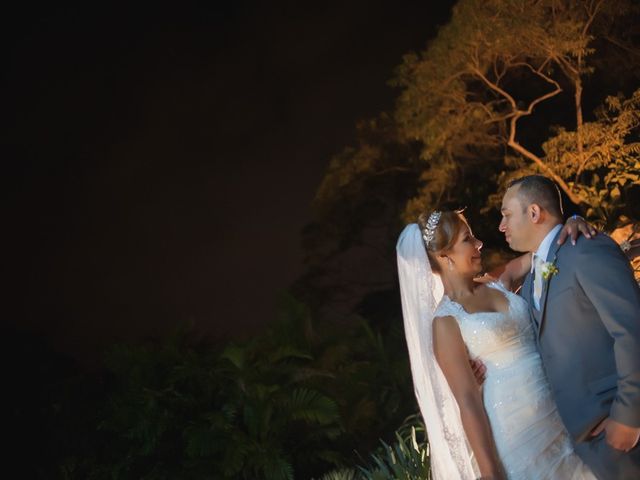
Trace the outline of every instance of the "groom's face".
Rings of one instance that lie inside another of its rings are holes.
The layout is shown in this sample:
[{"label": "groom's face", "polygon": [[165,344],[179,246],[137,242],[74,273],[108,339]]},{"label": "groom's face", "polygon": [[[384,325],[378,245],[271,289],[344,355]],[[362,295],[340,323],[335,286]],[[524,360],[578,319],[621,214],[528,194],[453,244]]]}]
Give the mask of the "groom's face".
[{"label": "groom's face", "polygon": [[502,218],[498,229],[505,234],[505,238],[511,249],[521,252],[531,251],[532,231],[532,224],[526,212],[526,208],[518,194],[519,185],[516,185],[508,189],[503,198],[501,210]]}]

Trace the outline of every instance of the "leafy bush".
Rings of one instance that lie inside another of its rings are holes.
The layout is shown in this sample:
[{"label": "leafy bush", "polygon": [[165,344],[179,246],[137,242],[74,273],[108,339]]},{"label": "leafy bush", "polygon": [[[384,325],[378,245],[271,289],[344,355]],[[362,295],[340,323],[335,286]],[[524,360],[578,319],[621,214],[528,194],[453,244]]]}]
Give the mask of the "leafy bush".
[{"label": "leafy bush", "polygon": [[75,408],[66,408],[56,422],[61,424],[82,412],[89,412],[81,428],[69,421],[69,436],[82,433],[84,442],[69,446],[59,457],[57,474],[64,479],[274,479],[309,478],[322,472],[354,463],[353,445],[369,446],[392,430],[405,411],[415,408],[404,341],[397,333],[372,328],[367,321],[323,329],[322,334],[317,333],[308,310],[293,298],[286,297],[279,321],[251,340],[218,347],[191,341],[184,332],[161,344],[113,346],[106,359],[107,372],[102,397],[93,397],[93,403],[83,404],[77,399],[68,399]]},{"label": "leafy bush", "polygon": [[[391,446],[381,440],[381,447],[369,455],[370,459],[367,466],[359,466],[355,469],[335,470],[324,475],[320,480],[426,480],[431,479],[428,442],[426,438],[424,425],[419,415],[412,415],[406,419],[404,423],[395,433],[395,441]],[[423,440],[418,442],[418,436]]]}]

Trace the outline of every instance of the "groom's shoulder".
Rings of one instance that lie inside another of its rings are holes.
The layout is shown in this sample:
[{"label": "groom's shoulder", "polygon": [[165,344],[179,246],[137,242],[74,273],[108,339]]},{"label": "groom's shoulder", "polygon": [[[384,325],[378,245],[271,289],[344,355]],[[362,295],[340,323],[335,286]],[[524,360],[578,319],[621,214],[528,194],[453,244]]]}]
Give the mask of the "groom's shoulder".
[{"label": "groom's shoulder", "polygon": [[621,250],[619,246],[608,234],[601,232],[595,236],[589,239],[588,239],[583,236],[577,239],[575,247],[577,247],[577,251],[580,252],[594,250],[611,250],[617,253]]},{"label": "groom's shoulder", "polygon": [[568,244],[564,246],[560,250],[565,258],[573,257],[578,262],[588,262],[592,265],[609,258],[616,257],[627,262],[626,257],[618,244],[605,233],[600,232],[596,236],[589,239],[582,237],[578,238],[575,245]]},{"label": "groom's shoulder", "polygon": [[560,248],[557,255],[567,258],[576,258],[585,255],[596,255],[600,256],[619,255],[624,255],[620,249],[619,245],[606,234],[601,232],[589,239],[582,236],[578,238],[575,245],[572,245],[568,239]]}]

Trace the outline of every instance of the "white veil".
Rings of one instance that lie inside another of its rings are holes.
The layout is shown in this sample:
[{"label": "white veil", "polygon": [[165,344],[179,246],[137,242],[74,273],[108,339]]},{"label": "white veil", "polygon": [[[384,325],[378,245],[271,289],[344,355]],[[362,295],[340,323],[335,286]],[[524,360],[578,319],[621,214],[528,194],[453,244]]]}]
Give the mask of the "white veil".
[{"label": "white veil", "polygon": [[439,276],[434,274],[431,270],[419,226],[414,223],[406,226],[400,236],[396,247],[399,279],[405,331],[415,392],[427,430],[433,476],[437,480],[474,479],[480,476],[478,467],[464,432],[457,404],[446,380],[435,358],[432,341],[432,323],[435,310],[443,295],[443,286]]}]

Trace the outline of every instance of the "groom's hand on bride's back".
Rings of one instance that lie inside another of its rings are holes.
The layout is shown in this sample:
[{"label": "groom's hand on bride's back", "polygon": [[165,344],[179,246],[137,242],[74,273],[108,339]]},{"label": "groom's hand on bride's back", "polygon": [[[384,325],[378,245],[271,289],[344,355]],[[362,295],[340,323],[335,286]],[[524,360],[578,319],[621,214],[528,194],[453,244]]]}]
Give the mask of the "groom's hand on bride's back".
[{"label": "groom's hand on bride's back", "polygon": [[597,230],[582,217],[577,215],[573,215],[566,221],[559,235],[557,242],[558,244],[562,245],[569,236],[570,236],[572,245],[575,245],[577,238],[581,234],[587,238],[597,235]]},{"label": "groom's hand on bride's back", "polygon": [[486,368],[484,364],[478,359],[471,359],[470,357],[469,361],[471,368],[477,384],[480,388],[482,386],[486,378]]}]

